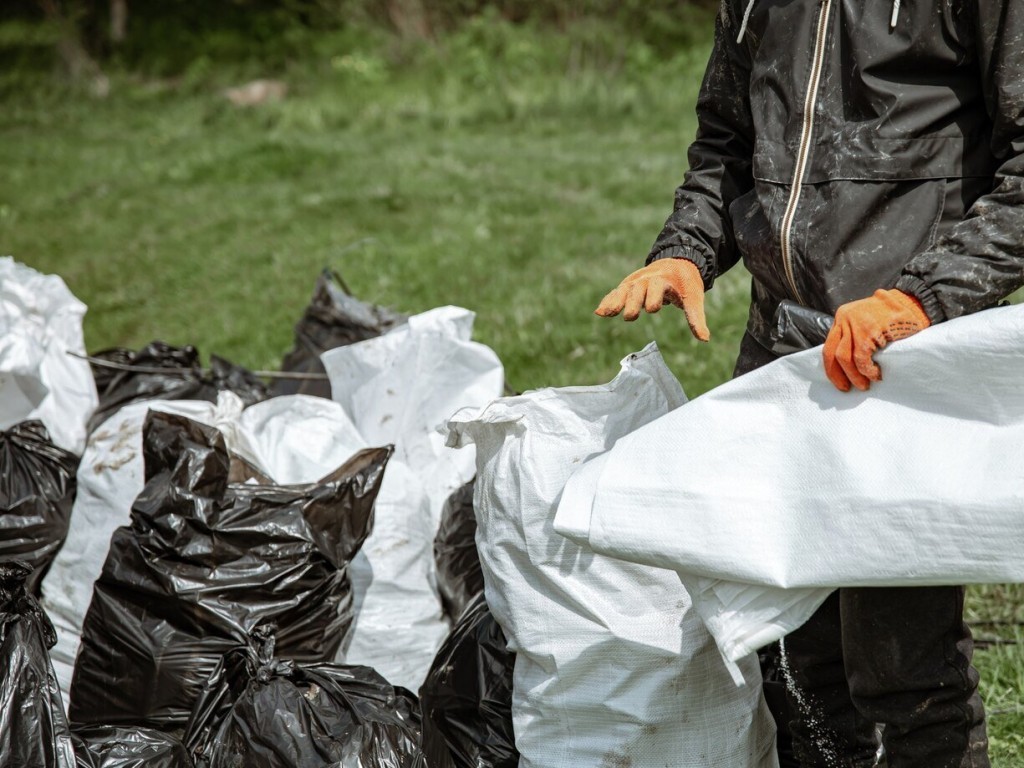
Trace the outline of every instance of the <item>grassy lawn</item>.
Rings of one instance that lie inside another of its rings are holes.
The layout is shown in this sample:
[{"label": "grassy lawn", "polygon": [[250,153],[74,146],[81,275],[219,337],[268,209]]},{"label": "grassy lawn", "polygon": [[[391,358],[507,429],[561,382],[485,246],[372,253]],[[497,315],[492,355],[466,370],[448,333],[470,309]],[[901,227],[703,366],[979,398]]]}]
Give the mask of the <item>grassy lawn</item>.
[{"label": "grassy lawn", "polygon": [[[477,312],[477,338],[495,349],[506,365],[509,384],[518,389],[607,381],[617,371],[619,359],[654,339],[692,397],[728,379],[745,320],[748,280],[739,268],[718,282],[707,303],[713,339],[707,346],[691,340],[681,314],[671,309],[633,324],[598,320],[590,313],[603,294],[641,262],[671,206],[671,196],[685,169],[685,148],[694,131],[693,103],[707,52],[706,42],[667,58],[640,44],[625,44],[598,27],[569,36],[472,25],[439,47],[409,51],[367,35],[339,34],[312,38],[304,57],[268,64],[252,58],[226,64],[203,57],[173,79],[112,71],[112,93],[103,99],[54,83],[47,73],[6,69],[0,76],[0,250],[42,271],[59,273],[89,307],[85,335],[90,348],[142,345],[155,338],[221,355],[252,368],[277,368],[321,266],[336,267],[359,297],[413,313],[450,302]],[[1024,592],[1015,586],[971,589],[970,610],[980,636],[991,642],[977,654],[989,710],[995,766],[1024,766],[1024,659],[1017,622],[1024,621]],[[285,100],[245,109],[228,104],[222,89],[254,77],[281,77],[290,87]],[[0,27],[0,58],[22,43],[19,33]]]},{"label": "grassy lawn", "polygon": [[[606,380],[617,370],[618,360],[655,337],[693,395],[726,379],[743,326],[746,280],[738,273],[716,290],[710,310],[714,342],[704,350],[691,340],[677,312],[630,326],[593,317],[590,311],[627,271],[639,266],[670,208],[672,191],[684,172],[685,146],[694,129],[692,105],[706,49],[640,70],[553,72],[546,45],[561,45],[561,39],[511,34],[502,58],[480,63],[478,49],[422,55],[416,66],[393,71],[374,53],[335,53],[265,73],[251,65],[176,83],[115,80],[111,98],[100,100],[50,89],[29,98],[21,91],[7,97],[0,119],[0,159],[7,181],[0,189],[0,248],[41,270],[59,272],[90,308],[86,331],[90,346],[140,345],[154,338],[192,344],[257,369],[277,366],[320,267],[335,266],[359,296],[412,312],[453,302],[478,312],[477,337],[497,350],[516,389]],[[232,80],[259,74],[284,77],[292,90],[283,102],[250,109],[232,108],[220,93]]]}]

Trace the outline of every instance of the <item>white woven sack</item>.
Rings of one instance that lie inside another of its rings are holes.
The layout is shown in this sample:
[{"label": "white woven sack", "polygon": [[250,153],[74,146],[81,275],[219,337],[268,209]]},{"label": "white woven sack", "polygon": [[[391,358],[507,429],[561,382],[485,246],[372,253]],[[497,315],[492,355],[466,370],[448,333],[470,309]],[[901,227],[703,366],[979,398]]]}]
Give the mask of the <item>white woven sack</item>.
[{"label": "white woven sack", "polygon": [[341,649],[337,660],[374,667],[392,683],[417,691],[450,627],[443,618],[436,582],[433,543],[446,497],[474,476],[474,456],[447,448],[438,429],[452,413],[464,406],[481,406],[503,392],[503,369],[492,349],[470,340],[474,313],[457,307],[443,307],[409,318],[409,322],[373,339],[329,351],[321,357],[332,383],[332,398],[343,406],[367,445],[396,445],[376,503],[374,529],[350,569],[356,600],[356,618],[349,644]]},{"label": "white woven sack", "polygon": [[623,361],[622,372],[608,385],[542,390],[496,401],[479,411],[458,413],[449,423],[449,444],[477,446],[478,475],[474,501],[478,522],[478,540],[489,606],[517,655],[514,673],[513,719],[522,768],[567,768],[628,765],[632,768],[722,768],[767,768],[776,766],[773,724],[761,698],[760,671],[754,656],[740,661],[747,685],[736,686],[699,617],[691,610],[690,599],[674,573],[601,556],[557,534],[552,527],[556,505],[572,470],[628,433],[685,402],[685,396],[653,345]]},{"label": "white woven sack", "polygon": [[45,275],[6,256],[0,259],[0,430],[27,419],[42,419],[54,444],[80,455],[85,447],[87,421],[97,406],[98,399],[92,374],[88,363],[67,353],[85,354],[82,325],[87,307],[71,293],[62,279],[55,275]]},{"label": "white woven sack", "polygon": [[251,405],[233,422],[217,424],[225,435],[228,449],[251,463],[277,484],[283,485],[315,483],[338,468],[360,450],[369,447],[340,405],[320,397],[304,395],[287,395],[273,398]]},{"label": "white woven sack", "polygon": [[1024,358],[1019,351],[1024,332],[1024,306],[1011,306],[945,322],[881,350],[877,358],[886,378],[865,392],[839,393],[823,374],[820,348],[796,354],[729,382],[626,437],[565,494],[556,525],[606,554],[677,570],[694,590],[724,652],[734,656],[799,626],[834,587],[1024,582],[1024,528],[1019,521],[1024,489]]}]

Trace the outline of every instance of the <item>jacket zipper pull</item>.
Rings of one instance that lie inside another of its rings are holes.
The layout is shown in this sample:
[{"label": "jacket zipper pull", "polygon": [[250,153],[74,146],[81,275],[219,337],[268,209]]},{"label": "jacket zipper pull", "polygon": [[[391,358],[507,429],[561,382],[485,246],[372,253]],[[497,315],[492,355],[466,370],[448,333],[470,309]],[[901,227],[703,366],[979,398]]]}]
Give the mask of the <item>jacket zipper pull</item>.
[{"label": "jacket zipper pull", "polygon": [[891,20],[890,21],[890,29],[895,29],[898,19],[899,9],[900,11],[901,0],[893,0]]}]

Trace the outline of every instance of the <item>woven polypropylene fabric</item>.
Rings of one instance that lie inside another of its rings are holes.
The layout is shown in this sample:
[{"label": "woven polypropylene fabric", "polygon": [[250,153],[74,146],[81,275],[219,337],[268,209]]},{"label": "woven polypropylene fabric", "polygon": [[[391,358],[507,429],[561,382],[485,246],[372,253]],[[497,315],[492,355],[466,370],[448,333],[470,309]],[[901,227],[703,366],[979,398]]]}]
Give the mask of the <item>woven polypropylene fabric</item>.
[{"label": "woven polypropylene fabric", "polygon": [[774,727],[761,701],[759,668],[754,657],[740,663],[748,684],[737,687],[675,574],[598,555],[556,533],[552,525],[558,499],[571,471],[592,455],[608,450],[617,439],[686,401],[653,345],[624,361],[621,373],[609,385],[544,390],[499,400],[476,413],[459,415],[448,424],[451,444],[476,444],[478,476],[474,500],[487,601],[516,655],[512,717],[523,768],[556,768],[584,766],[768,768],[775,765]]},{"label": "woven polypropylene fabric", "polygon": [[733,654],[780,637],[807,618],[833,587],[1024,582],[1024,531],[1020,524],[1020,499],[1024,497],[1021,446],[1024,441],[1024,360],[1019,351],[1024,332],[1024,306],[995,309],[943,323],[883,349],[876,357],[885,377],[865,392],[839,392],[824,376],[819,349],[792,355],[723,385],[621,440],[586,482],[575,482],[561,501],[575,537],[583,536],[596,551],[679,571],[694,590],[724,652]]}]

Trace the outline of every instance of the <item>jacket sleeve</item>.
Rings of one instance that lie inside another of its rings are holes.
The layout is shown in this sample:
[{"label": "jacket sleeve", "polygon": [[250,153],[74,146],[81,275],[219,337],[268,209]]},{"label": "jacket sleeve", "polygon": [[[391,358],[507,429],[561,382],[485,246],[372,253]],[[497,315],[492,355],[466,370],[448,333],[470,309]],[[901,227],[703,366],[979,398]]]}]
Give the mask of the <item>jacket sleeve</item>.
[{"label": "jacket sleeve", "polygon": [[674,209],[645,263],[672,257],[690,259],[700,268],[706,289],[710,288],[715,278],[739,261],[727,209],[731,202],[752,188],[753,129],[749,98],[750,55],[745,45],[736,41],[739,25],[732,0],[723,0],[716,20],[714,46],[697,101],[698,132],[688,151],[689,168],[682,185],[676,190]]},{"label": "jacket sleeve", "polygon": [[985,309],[1024,285],[1024,3],[1019,0],[977,0],[974,20],[978,61],[985,104],[993,126],[991,149],[1000,164],[995,175],[993,191],[979,198],[970,208],[966,217],[930,248],[911,259],[895,287],[918,297],[931,321],[937,322]]}]

